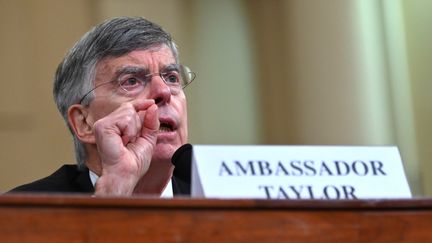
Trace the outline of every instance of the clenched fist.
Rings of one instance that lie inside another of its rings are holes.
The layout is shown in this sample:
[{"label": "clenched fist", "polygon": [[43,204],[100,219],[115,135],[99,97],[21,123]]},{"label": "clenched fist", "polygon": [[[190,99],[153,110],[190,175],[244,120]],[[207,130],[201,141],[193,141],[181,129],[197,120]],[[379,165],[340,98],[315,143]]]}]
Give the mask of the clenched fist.
[{"label": "clenched fist", "polygon": [[94,131],[97,148],[101,159],[102,173],[95,187],[95,195],[131,195],[140,178],[148,171],[151,161],[156,142],[159,125],[157,106],[153,100],[136,101],[123,104],[108,115],[95,122],[93,129]]}]

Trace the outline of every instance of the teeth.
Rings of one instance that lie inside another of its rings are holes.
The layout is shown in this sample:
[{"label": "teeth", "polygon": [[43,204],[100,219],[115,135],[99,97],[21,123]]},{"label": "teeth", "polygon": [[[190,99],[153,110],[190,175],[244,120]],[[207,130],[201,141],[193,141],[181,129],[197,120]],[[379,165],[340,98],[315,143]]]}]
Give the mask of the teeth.
[{"label": "teeth", "polygon": [[160,126],[159,131],[163,132],[167,132],[172,130],[171,129],[167,127],[161,127]]},{"label": "teeth", "polygon": [[167,132],[172,131],[172,129],[170,125],[166,124],[160,124],[159,131],[162,132]]}]

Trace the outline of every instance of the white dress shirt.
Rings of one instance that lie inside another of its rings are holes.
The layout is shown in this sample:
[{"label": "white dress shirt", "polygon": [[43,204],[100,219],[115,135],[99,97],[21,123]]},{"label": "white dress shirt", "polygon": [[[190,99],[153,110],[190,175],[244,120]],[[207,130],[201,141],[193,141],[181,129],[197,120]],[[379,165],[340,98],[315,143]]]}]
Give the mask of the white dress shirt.
[{"label": "white dress shirt", "polygon": [[[161,195],[161,198],[173,198],[173,196],[172,183],[171,178],[168,183],[164,189]],[[93,185],[94,188],[99,176],[97,174],[90,170],[89,169],[89,173],[90,179]]]}]

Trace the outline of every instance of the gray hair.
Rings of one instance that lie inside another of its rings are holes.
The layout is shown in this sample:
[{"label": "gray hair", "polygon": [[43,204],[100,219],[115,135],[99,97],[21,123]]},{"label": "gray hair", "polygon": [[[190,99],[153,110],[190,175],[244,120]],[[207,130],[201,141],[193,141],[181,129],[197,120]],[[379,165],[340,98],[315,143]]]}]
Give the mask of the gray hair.
[{"label": "gray hair", "polygon": [[[71,105],[79,103],[84,94],[94,87],[94,79],[97,63],[103,59],[109,57],[118,57],[139,49],[143,50],[164,44],[170,48],[177,62],[178,62],[178,52],[176,46],[169,33],[165,32],[161,27],[141,17],[121,17],[108,20],[96,26],[84,35],[68,52],[58,67],[55,75],[53,92],[55,102],[67,125],[73,136],[76,158],[79,168],[84,167],[87,156],[86,151],[84,146],[74,133],[68,121],[68,109]],[[88,105],[94,98],[94,94],[92,91],[82,102],[83,105]]]}]

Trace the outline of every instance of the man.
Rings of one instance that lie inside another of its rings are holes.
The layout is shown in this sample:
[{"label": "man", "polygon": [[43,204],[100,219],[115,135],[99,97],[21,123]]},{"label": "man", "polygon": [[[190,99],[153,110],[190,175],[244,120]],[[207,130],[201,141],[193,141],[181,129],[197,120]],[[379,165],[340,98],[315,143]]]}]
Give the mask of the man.
[{"label": "man", "polygon": [[57,70],[54,81],[54,97],[59,110],[68,125],[74,140],[76,157],[78,165],[65,165],[52,175],[32,183],[15,188],[13,192],[31,191],[36,192],[64,192],[93,193],[97,196],[111,195],[120,196],[128,196],[133,194],[166,195],[189,193],[186,183],[173,176],[173,166],[170,159],[179,147],[187,142],[187,114],[186,99],[183,88],[195,79],[195,74],[186,67],[179,64],[176,46],[170,35],[157,25],[142,18],[121,17],[108,20],[95,27],[81,38],[67,54]]}]

